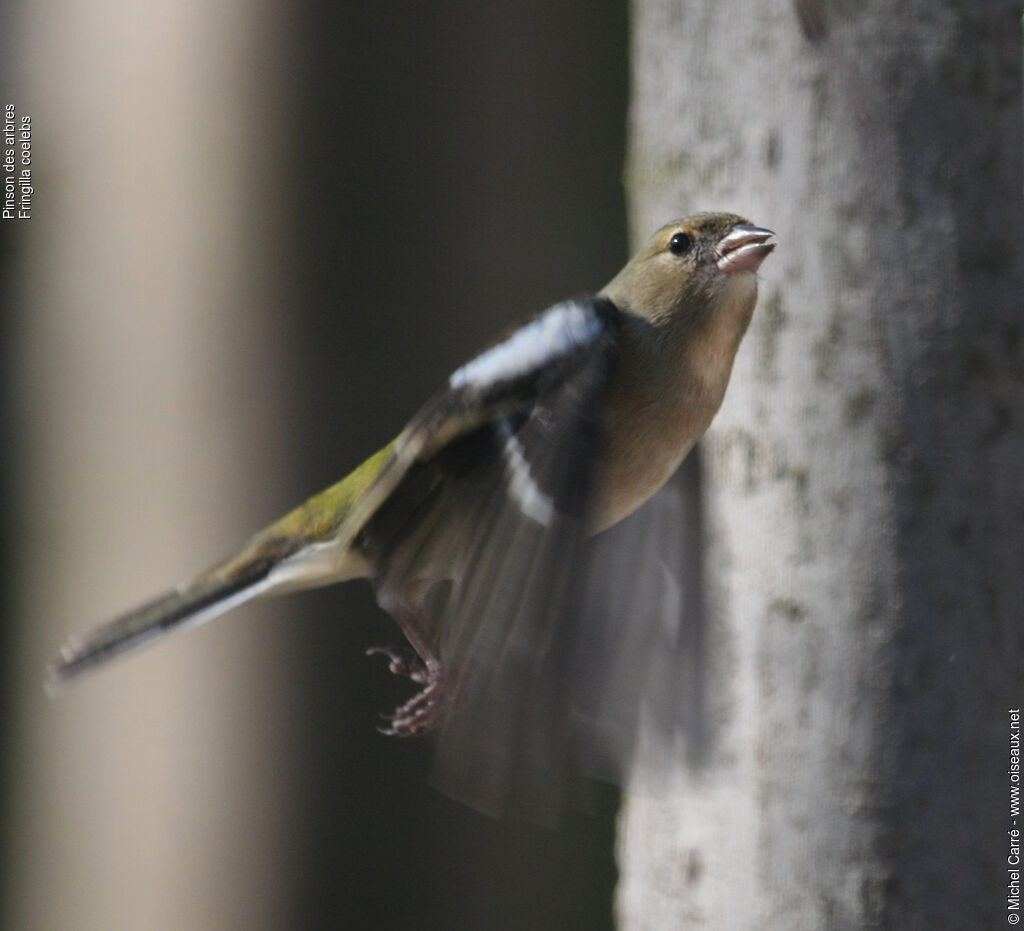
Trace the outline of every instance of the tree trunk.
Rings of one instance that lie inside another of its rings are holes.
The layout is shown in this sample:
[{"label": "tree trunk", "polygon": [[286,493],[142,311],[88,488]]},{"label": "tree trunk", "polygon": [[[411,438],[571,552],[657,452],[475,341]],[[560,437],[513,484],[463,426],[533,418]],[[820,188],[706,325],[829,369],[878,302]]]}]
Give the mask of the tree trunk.
[{"label": "tree trunk", "polygon": [[1024,300],[1020,8],[1011,4],[921,0],[906,4],[763,3],[638,0],[634,5],[634,92],[628,180],[634,233],[640,238],[673,213],[729,208],[777,231],[780,245],[762,269],[759,304],[722,411],[703,448],[706,600],[695,696],[700,712],[668,788],[637,767],[621,819],[619,914],[623,928],[991,928],[1006,920],[1010,739],[1008,710],[1023,702],[1024,454],[1021,317]]}]

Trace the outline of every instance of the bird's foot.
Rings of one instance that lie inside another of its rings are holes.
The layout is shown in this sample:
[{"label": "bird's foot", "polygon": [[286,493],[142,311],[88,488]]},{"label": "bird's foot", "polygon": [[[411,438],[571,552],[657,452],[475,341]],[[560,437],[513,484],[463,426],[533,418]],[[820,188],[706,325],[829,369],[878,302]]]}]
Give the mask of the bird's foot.
[{"label": "bird's foot", "polygon": [[423,689],[402,705],[388,719],[388,726],[378,728],[384,735],[406,737],[421,735],[435,728],[441,722],[444,712],[444,691],[440,665],[433,661],[421,662],[424,678],[425,685]]},{"label": "bird's foot", "polygon": [[420,735],[434,728],[440,723],[445,709],[442,682],[442,668],[438,651],[431,634],[429,624],[424,622],[425,611],[419,602],[406,603],[385,601],[381,603],[393,616],[405,635],[411,648],[375,648],[368,650],[369,654],[381,653],[389,658],[389,668],[393,673],[406,676],[424,688],[398,708],[387,720],[389,725],[378,729],[384,734],[404,737]]}]

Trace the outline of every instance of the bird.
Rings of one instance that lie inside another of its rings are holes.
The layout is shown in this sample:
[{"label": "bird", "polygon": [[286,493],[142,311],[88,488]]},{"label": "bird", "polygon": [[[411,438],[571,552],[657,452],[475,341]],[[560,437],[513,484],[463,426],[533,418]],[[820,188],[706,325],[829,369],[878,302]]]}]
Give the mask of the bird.
[{"label": "bird", "polygon": [[381,730],[399,737],[434,734],[439,785],[450,794],[492,815],[551,796],[587,744],[593,757],[622,755],[619,749],[595,746],[609,716],[628,732],[635,727],[639,698],[620,682],[639,676],[653,646],[623,646],[630,617],[591,620],[603,610],[586,591],[595,581],[619,591],[639,577],[628,553],[614,554],[597,570],[592,545],[658,494],[708,427],[723,401],[738,348],[755,311],[758,268],[776,246],[775,233],[732,213],[706,211],[666,224],[596,295],[558,303],[507,332],[455,371],[391,442],[342,479],[252,537],[236,554],[165,594],[83,635],[69,637],[47,672],[47,688],[55,695],[83,674],[176,630],[195,626],[257,597],[362,578],[370,581],[380,607],[395,620],[407,643],[366,651],[384,655],[392,672],[410,678],[419,690],[390,716]]}]

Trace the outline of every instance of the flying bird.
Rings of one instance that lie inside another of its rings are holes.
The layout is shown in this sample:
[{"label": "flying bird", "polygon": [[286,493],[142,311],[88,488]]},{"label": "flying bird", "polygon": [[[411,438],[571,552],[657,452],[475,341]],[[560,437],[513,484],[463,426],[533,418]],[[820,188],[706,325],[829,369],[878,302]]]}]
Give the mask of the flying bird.
[{"label": "flying bird", "polygon": [[[596,296],[559,303],[522,324],[458,369],[391,443],[341,480],[254,536],[240,552],[171,591],[66,644],[47,672],[51,692],[109,660],[171,632],[204,622],[256,597],[361,578],[370,580],[379,604],[401,627],[407,646],[370,650],[386,654],[391,671],[409,677],[420,689],[388,719],[385,733],[408,736],[434,732],[440,788],[489,813],[550,803],[569,772],[587,758],[621,761],[644,702],[645,670],[661,647],[648,632],[631,628],[639,609],[608,609],[666,597],[645,581],[658,555],[640,541],[624,547],[594,545],[661,490],[711,422],[724,398],[735,356],[757,302],[757,270],[775,246],[773,233],[731,213],[701,213],[664,226]],[[661,518],[662,531],[673,532],[673,519]]]}]

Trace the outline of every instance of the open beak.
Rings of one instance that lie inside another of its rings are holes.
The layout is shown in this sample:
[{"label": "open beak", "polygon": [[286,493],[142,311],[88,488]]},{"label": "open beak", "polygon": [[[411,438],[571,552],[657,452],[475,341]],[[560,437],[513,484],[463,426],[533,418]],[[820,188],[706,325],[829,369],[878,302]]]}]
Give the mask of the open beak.
[{"label": "open beak", "polygon": [[769,242],[775,235],[771,230],[745,225],[737,225],[716,245],[719,256],[717,264],[720,270],[727,274],[742,272],[755,272],[763,261],[775,248],[776,242]]}]

